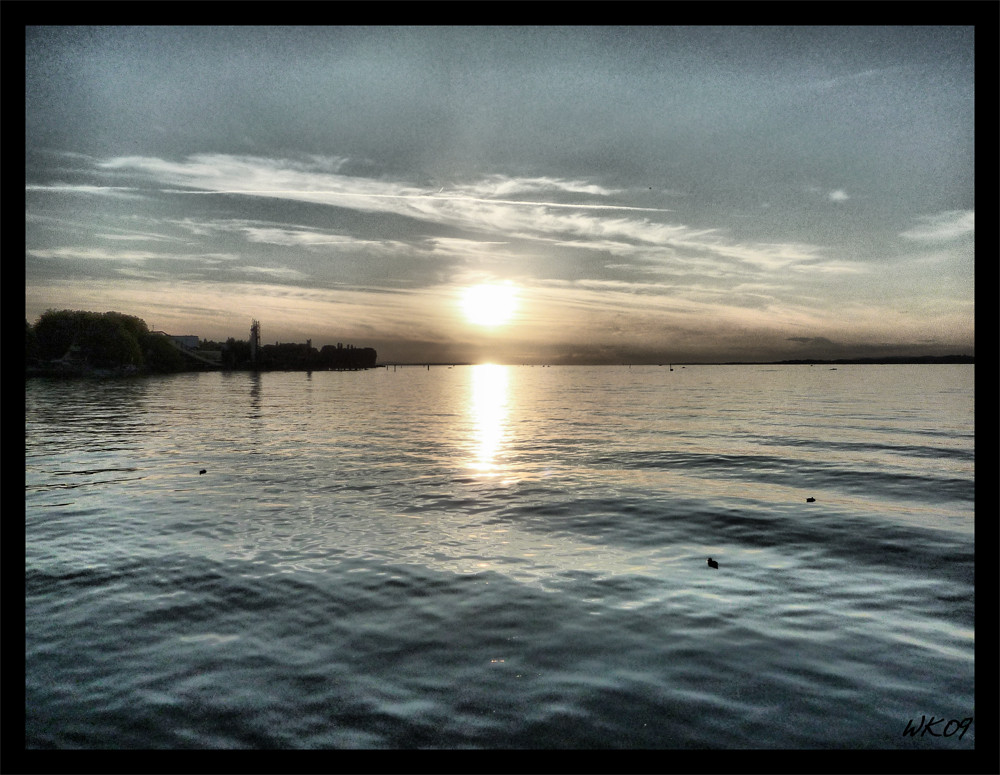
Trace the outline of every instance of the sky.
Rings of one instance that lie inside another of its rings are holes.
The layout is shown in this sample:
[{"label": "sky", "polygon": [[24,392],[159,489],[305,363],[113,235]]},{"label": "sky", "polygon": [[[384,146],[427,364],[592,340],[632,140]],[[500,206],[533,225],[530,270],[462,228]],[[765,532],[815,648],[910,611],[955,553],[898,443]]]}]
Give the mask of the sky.
[{"label": "sky", "polygon": [[908,355],[974,354],[974,28],[965,27],[461,27],[26,27],[25,304],[28,323],[49,308],[123,312],[143,318],[151,329],[221,341],[248,338],[252,319],[260,320],[262,340],[375,347],[382,362],[605,363],[755,361]]}]

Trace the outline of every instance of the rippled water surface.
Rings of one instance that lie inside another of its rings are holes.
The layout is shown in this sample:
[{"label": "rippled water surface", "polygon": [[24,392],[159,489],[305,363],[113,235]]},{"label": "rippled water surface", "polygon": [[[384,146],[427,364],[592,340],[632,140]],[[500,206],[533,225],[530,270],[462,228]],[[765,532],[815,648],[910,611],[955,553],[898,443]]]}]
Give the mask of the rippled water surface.
[{"label": "rippled water surface", "polygon": [[974,748],[975,726],[950,735],[903,734],[908,721],[925,715],[961,720],[974,715],[973,366],[907,366],[469,367],[302,373],[210,373],[130,380],[26,381],[26,744],[38,748],[329,747]]}]

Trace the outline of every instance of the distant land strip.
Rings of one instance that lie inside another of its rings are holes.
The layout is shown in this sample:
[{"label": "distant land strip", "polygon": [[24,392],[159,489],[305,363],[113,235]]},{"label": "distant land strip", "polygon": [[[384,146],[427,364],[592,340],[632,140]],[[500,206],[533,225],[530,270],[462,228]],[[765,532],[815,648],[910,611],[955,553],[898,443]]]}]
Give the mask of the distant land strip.
[{"label": "distant land strip", "polygon": [[[753,365],[852,365],[951,364],[975,364],[975,356],[965,355],[946,355],[944,356],[897,356],[830,359],[798,359],[775,361],[671,361],[670,366]],[[605,360],[566,362],[556,359],[543,365],[584,366],[606,366],[623,365],[646,366],[668,366],[667,361],[645,359],[615,362]],[[380,368],[388,366],[399,367],[442,367],[478,365],[470,362],[450,361],[379,361],[376,367]]]},{"label": "distant land strip", "polygon": [[965,355],[946,355],[944,356],[897,356],[830,359],[800,359],[764,362],[731,362],[721,363],[715,365],[798,365],[809,364],[880,365],[903,364],[975,364],[975,356]]}]

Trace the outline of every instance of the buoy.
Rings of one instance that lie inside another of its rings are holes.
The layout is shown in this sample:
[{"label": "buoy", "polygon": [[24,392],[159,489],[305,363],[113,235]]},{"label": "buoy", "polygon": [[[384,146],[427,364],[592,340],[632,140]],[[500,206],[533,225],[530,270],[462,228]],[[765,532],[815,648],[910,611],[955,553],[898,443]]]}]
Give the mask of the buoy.
[{"label": "buoy", "polygon": [[711,568],[718,569],[718,565],[717,561],[714,561],[710,556],[708,559],[708,566]]}]

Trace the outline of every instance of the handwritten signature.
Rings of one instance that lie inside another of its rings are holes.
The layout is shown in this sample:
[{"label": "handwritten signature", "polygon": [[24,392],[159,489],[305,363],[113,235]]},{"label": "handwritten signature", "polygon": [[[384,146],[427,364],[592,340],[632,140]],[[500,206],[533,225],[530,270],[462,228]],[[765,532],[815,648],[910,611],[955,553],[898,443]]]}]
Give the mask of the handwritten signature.
[{"label": "handwritten signature", "polygon": [[929,735],[937,737],[950,737],[962,730],[958,739],[962,739],[972,723],[974,717],[968,717],[961,720],[955,719],[949,720],[945,726],[938,731],[935,730],[934,726],[944,723],[946,717],[936,718],[932,715],[929,719],[922,714],[920,723],[915,725],[913,719],[909,720],[903,732],[903,736],[915,737]]}]

